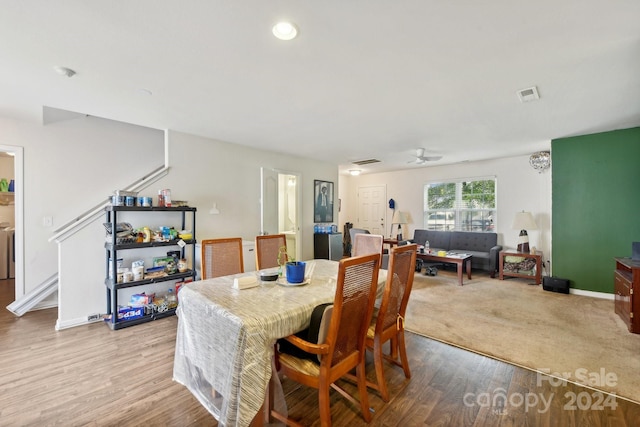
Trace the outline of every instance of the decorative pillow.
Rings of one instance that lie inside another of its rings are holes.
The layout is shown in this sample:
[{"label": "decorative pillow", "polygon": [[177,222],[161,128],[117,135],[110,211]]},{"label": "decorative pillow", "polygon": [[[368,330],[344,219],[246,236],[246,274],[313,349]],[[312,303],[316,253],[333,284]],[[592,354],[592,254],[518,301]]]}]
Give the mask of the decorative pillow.
[{"label": "decorative pillow", "polygon": [[[303,340],[316,344],[320,344],[325,342],[328,329],[330,324],[333,307],[333,303],[325,303],[315,307],[312,313],[309,328],[300,331],[294,334]],[[302,350],[284,339],[278,339],[279,351],[300,358],[309,359],[317,363],[320,361],[320,356]]]}]

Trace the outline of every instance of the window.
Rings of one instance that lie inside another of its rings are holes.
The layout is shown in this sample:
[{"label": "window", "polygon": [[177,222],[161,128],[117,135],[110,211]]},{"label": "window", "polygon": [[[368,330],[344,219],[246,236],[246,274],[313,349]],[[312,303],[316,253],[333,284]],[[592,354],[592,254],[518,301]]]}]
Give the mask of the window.
[{"label": "window", "polygon": [[496,178],[485,178],[471,181],[462,180],[450,182],[426,184],[424,188],[424,228],[431,230],[486,231],[495,231],[496,193]]}]

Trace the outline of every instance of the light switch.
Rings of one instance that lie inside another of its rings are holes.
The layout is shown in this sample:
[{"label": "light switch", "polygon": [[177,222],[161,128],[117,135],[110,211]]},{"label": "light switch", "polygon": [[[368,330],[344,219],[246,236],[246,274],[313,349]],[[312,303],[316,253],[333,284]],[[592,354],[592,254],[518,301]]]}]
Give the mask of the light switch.
[{"label": "light switch", "polygon": [[52,227],[53,225],[53,220],[51,216],[47,216],[43,217],[43,226],[46,227]]}]

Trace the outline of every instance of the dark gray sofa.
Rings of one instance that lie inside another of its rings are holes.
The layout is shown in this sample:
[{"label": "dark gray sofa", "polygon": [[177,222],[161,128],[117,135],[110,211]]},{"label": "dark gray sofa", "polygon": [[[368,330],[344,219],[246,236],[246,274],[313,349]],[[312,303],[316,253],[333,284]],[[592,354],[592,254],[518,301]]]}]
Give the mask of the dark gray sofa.
[{"label": "dark gray sofa", "polygon": [[414,232],[414,238],[410,241],[422,245],[429,240],[430,250],[442,250],[472,254],[472,268],[482,269],[489,272],[494,278],[499,266],[499,253],[502,249],[502,246],[497,244],[497,233],[485,232],[443,231],[416,229]]}]

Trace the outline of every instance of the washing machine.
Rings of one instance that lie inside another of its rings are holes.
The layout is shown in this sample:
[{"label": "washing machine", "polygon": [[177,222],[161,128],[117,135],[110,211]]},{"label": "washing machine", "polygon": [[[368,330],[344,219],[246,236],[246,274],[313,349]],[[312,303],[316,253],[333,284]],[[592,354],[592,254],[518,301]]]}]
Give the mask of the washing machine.
[{"label": "washing machine", "polygon": [[8,278],[15,278],[15,229],[12,227],[7,229],[7,243],[8,273]]},{"label": "washing machine", "polygon": [[11,246],[11,241],[10,236],[12,233],[10,232],[11,228],[9,227],[2,227],[0,230],[0,279],[6,279],[10,278],[9,273],[9,250]]}]

